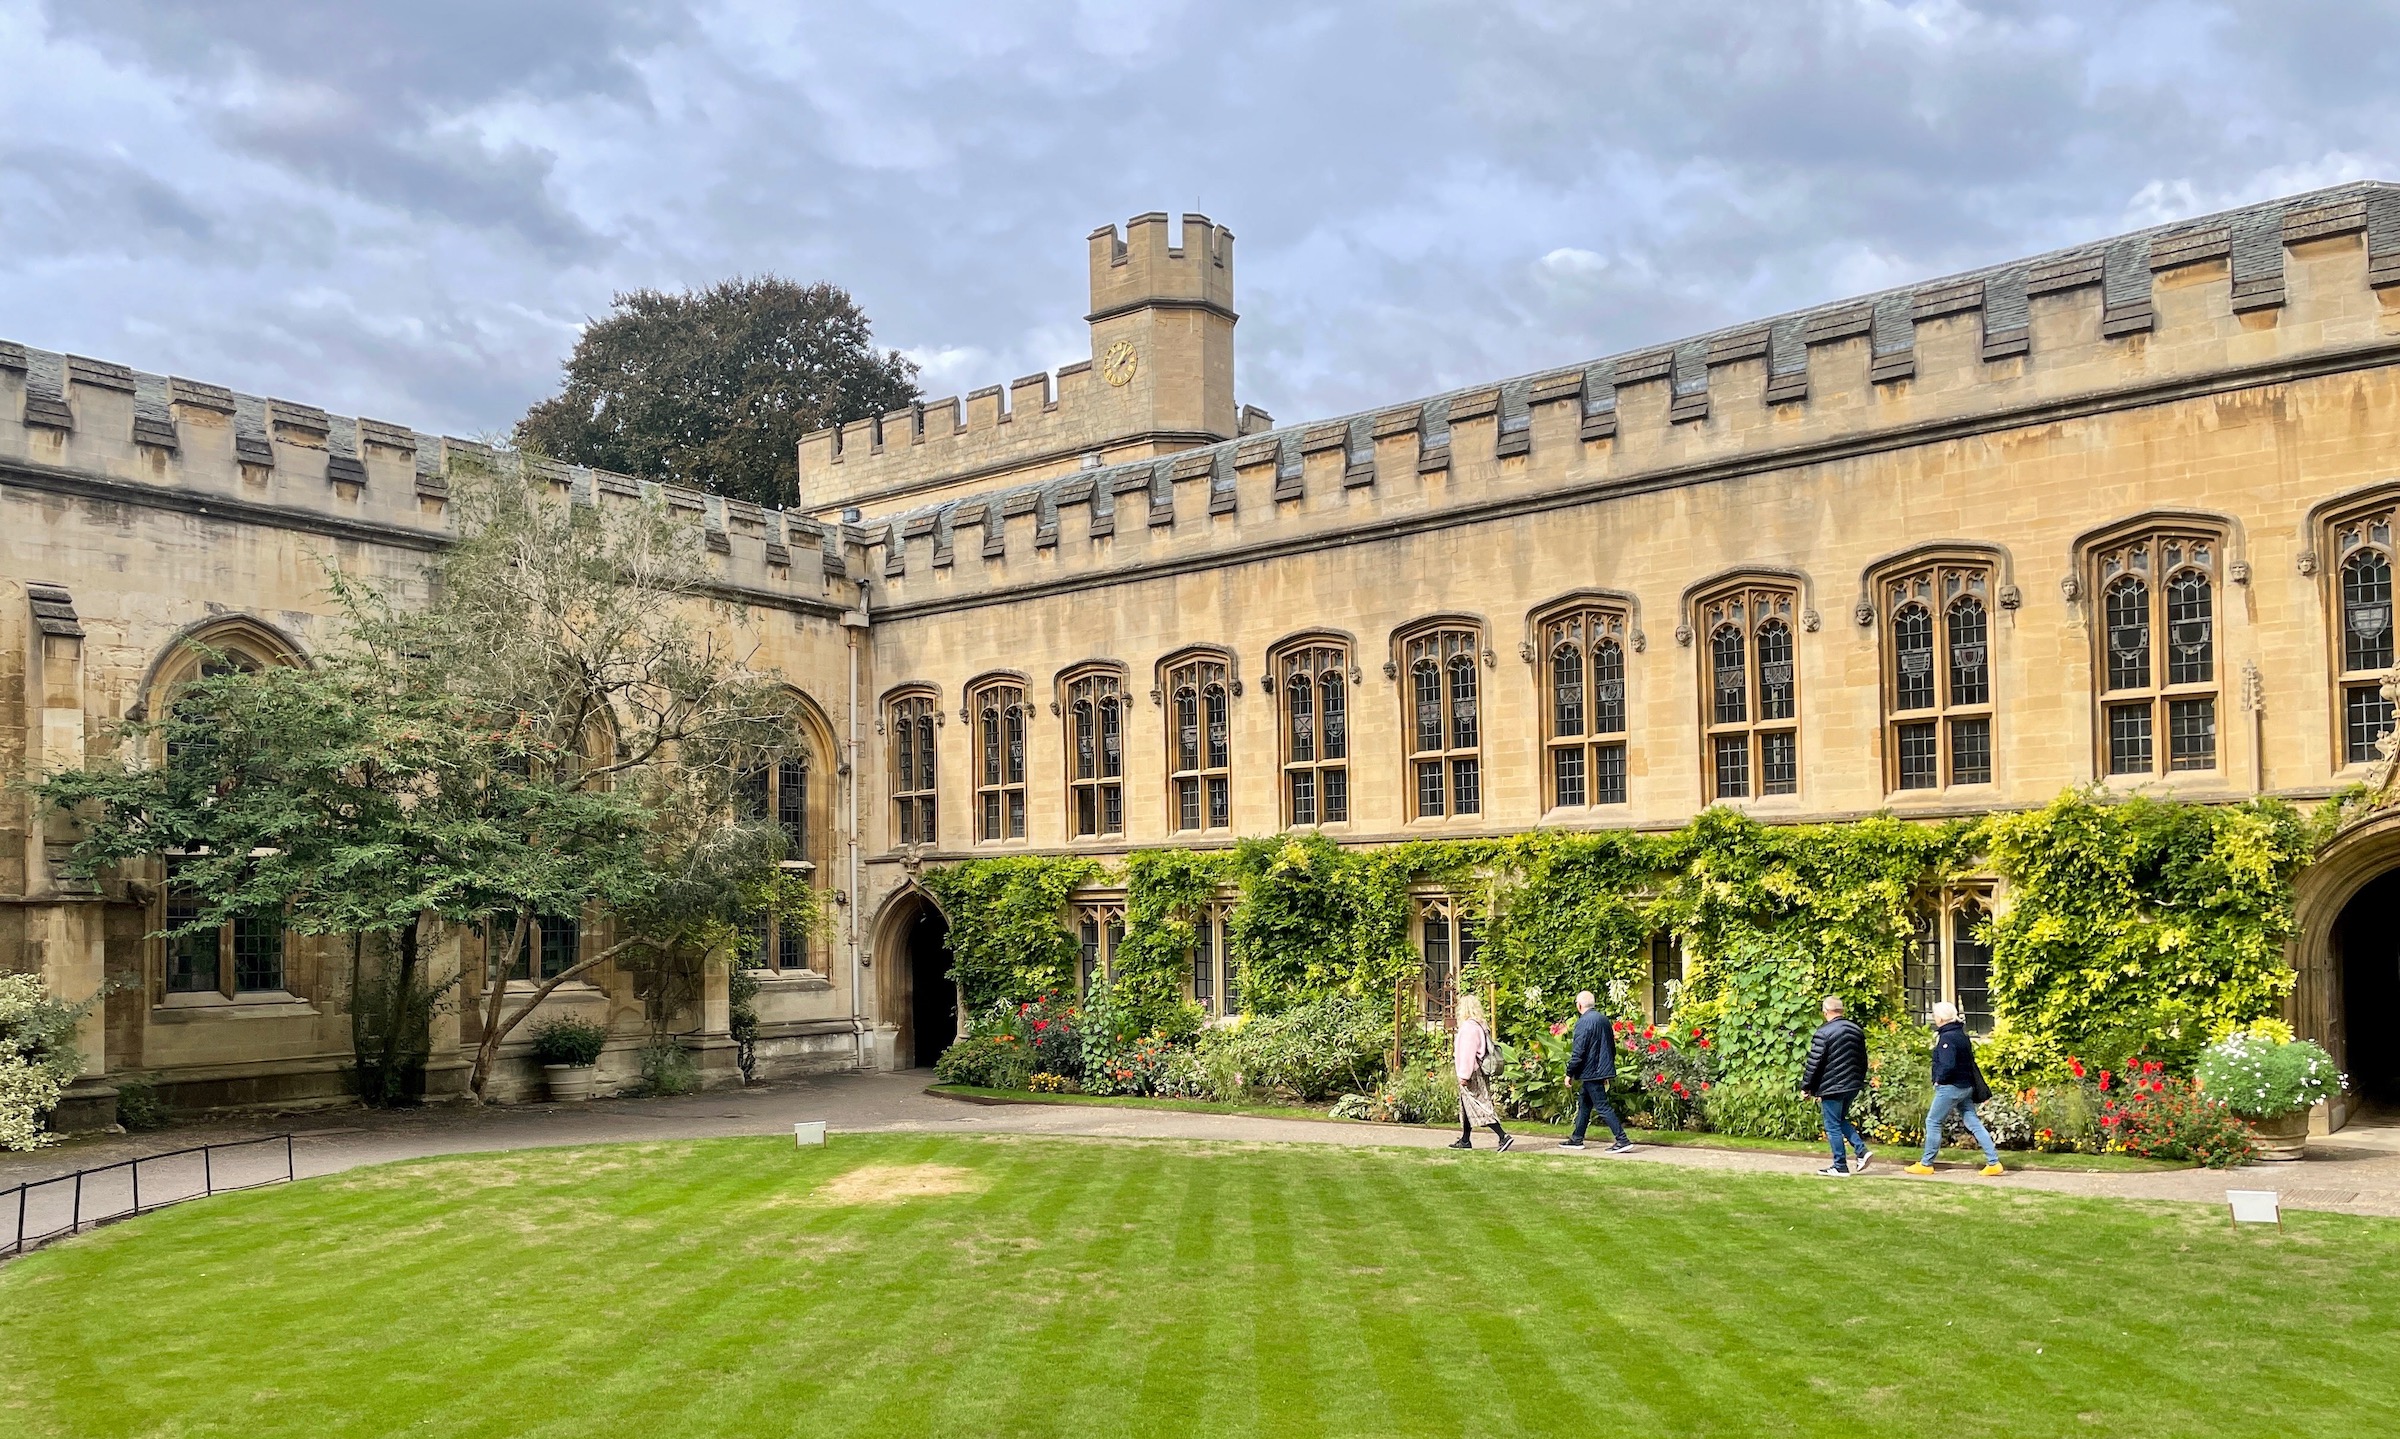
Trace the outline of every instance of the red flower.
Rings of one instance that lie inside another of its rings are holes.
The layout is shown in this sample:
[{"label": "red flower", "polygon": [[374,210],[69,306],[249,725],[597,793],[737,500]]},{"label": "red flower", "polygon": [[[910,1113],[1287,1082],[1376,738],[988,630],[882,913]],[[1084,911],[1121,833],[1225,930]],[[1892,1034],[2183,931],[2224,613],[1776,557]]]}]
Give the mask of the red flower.
[{"label": "red flower", "polygon": [[1702,1038],[1702,1031],[1699,1027],[1694,1027],[1691,1032],[1692,1037],[1696,1039]]},{"label": "red flower", "polygon": [[1550,1026],[1550,1031],[1554,1037],[1560,1036],[1565,1032],[1566,1026],[1562,1023],[1555,1023]]},{"label": "red flower", "polygon": [[1679,1097],[1687,1097],[1687,1092],[1686,1087],[1680,1082],[1676,1082],[1672,1087],[1675,1094]]},{"label": "red flower", "polygon": [[1667,1076],[1662,1072],[1654,1075],[1654,1083],[1663,1084],[1667,1083]]},{"label": "red flower", "polygon": [[1655,1033],[1654,1029],[1646,1026],[1643,1031],[1643,1038],[1647,1040],[1653,1038]]},{"label": "red flower", "polygon": [[1702,1092],[1707,1092],[1711,1087],[1710,1081],[1702,1081],[1699,1087]]},{"label": "red flower", "polygon": [[1036,1020],[1034,1024],[1034,1029],[1038,1032],[1046,1030],[1048,1026],[1048,1021],[1044,1020]]},{"label": "red flower", "polygon": [[1704,1036],[1698,1039],[1699,1047],[1705,1049],[1711,1047],[1711,1042]]},{"label": "red flower", "polygon": [[2109,1071],[2103,1069],[2098,1076],[2098,1089],[2102,1092],[2109,1092],[2111,1085],[2111,1075]]},{"label": "red flower", "polygon": [[2079,1058],[2071,1057],[2069,1061],[2070,1070],[2073,1076],[2079,1080],[2085,1077],[2085,1068]]}]

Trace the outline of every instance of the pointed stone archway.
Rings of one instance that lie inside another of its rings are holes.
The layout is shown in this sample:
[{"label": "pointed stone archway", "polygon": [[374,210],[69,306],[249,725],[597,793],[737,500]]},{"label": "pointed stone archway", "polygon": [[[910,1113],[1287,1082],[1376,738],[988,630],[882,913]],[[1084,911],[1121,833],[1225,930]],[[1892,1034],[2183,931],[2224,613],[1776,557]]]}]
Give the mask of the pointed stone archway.
[{"label": "pointed stone archway", "polygon": [[2287,949],[2298,978],[2288,1011],[2297,1031],[2325,1045],[2354,1088],[2328,1107],[2327,1124],[2336,1130],[2371,1109],[2390,1114],[2400,1109],[2400,808],[2357,819],[2332,838],[2297,880],[2295,899],[2296,932]]},{"label": "pointed stone archway", "polygon": [[875,957],[878,1025],[890,1035],[893,1068],[929,1068],[962,1031],[960,987],[949,977],[952,961],[946,942],[948,919],[929,892],[912,883],[893,894],[883,907],[875,928]]}]

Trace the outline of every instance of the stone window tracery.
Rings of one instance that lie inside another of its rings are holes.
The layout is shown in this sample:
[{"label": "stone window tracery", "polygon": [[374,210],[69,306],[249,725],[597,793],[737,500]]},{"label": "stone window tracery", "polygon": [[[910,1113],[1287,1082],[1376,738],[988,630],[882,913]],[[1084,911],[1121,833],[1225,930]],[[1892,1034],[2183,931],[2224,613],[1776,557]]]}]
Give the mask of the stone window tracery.
[{"label": "stone window tracery", "polygon": [[1169,828],[1178,833],[1230,829],[1230,666],[1222,656],[1212,652],[1168,661],[1165,686],[1170,764]]},{"label": "stone window tracery", "polygon": [[1539,627],[1548,807],[1567,808],[1620,804],[1627,801],[1627,707],[1625,673],[1626,613],[1613,606],[1582,606],[1547,617]]},{"label": "stone window tracery", "polygon": [[1113,961],[1124,936],[1126,905],[1122,900],[1089,900],[1072,905],[1078,947],[1077,978],[1079,992],[1089,995],[1096,981],[1113,973]]},{"label": "stone window tracery", "polygon": [[1451,621],[1424,628],[1401,640],[1401,681],[1407,712],[1409,818],[1416,819],[1479,815],[1481,806],[1479,658],[1483,649],[1480,627]]},{"label": "stone window tracery", "polygon": [[1992,569],[1985,561],[1944,559],[1881,575],[1874,583],[1885,623],[1886,787],[1897,790],[1923,790],[1993,782],[1993,691],[1991,637]]},{"label": "stone window tracery", "polygon": [[1741,582],[1702,596],[1695,605],[1694,629],[1703,639],[1704,792],[1716,800],[1797,794],[1799,786],[1797,676],[1794,629],[1799,607],[1795,588],[1766,582]]},{"label": "stone window tracery", "polygon": [[1420,894],[1415,901],[1421,969],[1419,985],[1423,1019],[1430,1023],[1447,1024],[1454,1013],[1460,977],[1477,959],[1484,934],[1483,916],[1451,894]]},{"label": "stone window tracery", "polygon": [[916,692],[893,698],[887,708],[887,736],[891,753],[891,795],[895,843],[902,846],[931,845],[937,843],[938,754],[936,742],[936,703],[932,694]]},{"label": "stone window tracery", "polygon": [[1030,717],[1023,686],[1012,679],[993,679],[971,688],[968,708],[974,727],[974,769],[977,812],[976,833],[979,844],[1025,840],[1027,739]]},{"label": "stone window tracery", "polygon": [[1124,833],[1124,790],[1123,783],[1125,704],[1121,674],[1113,668],[1088,668],[1068,673],[1062,681],[1066,723],[1070,835],[1075,839],[1115,838]]},{"label": "stone window tracery", "polygon": [[2217,769],[2219,697],[2215,603],[2224,545],[2220,534],[2188,530],[2159,530],[2109,544],[2093,553],[2095,588],[2100,600],[2099,630],[2103,753],[2109,775],[2152,775]]},{"label": "stone window tracery", "polygon": [[1931,909],[1918,916],[1914,943],[1903,960],[1903,988],[1910,1015],[1920,1023],[1929,1023],[1932,1005],[1939,1000],[1955,1004],[1971,1033],[1989,1033],[1995,1020],[1991,990],[1992,951],[1981,931],[1991,912],[1993,886],[1984,880],[1944,888]]},{"label": "stone window tracery", "polygon": [[2371,764],[2382,758],[2377,743],[2394,729],[2394,703],[2383,690],[2394,669],[2393,573],[2395,526],[2400,524],[2400,507],[2388,498],[2371,509],[2337,519],[2331,527],[2337,658],[2336,700],[2341,764]]},{"label": "stone window tracery", "polygon": [[1307,640],[1278,650],[1270,659],[1270,672],[1275,678],[1279,698],[1284,819],[1289,827],[1348,823],[1348,695],[1350,657],[1347,645],[1331,640]]}]

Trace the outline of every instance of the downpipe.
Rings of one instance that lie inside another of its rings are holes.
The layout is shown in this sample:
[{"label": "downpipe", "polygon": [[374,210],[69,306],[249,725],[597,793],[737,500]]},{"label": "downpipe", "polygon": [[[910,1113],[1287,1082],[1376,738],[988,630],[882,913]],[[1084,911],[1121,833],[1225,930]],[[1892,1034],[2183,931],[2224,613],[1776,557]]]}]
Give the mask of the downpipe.
[{"label": "downpipe", "polygon": [[848,642],[848,747],[846,771],[847,910],[855,1068],[868,1068],[863,1017],[863,963],[860,879],[861,814],[859,788],[863,748],[860,708],[861,646],[868,624],[866,586],[860,585],[858,609],[844,616]]}]

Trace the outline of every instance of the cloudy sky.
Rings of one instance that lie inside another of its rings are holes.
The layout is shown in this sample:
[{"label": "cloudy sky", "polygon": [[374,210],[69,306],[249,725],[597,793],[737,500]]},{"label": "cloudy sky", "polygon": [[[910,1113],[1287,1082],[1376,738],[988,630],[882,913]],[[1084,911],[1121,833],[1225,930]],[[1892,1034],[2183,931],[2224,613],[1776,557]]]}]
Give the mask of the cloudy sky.
[{"label": "cloudy sky", "polygon": [[1757,3],[1182,3],[1166,0],[878,5],[604,0],[0,0],[0,336],[461,434],[496,431],[553,388],[578,326],[624,288],[689,286],[762,270],[849,286],[888,343],[918,356],[936,396],[1084,357],[1084,234],[1140,211],[1201,209],[1238,233],[1239,396],[1288,422],[1611,352],[1740,319],[2354,177],[2400,178],[2400,5],[2384,1],[2142,5],[1761,0]]}]

